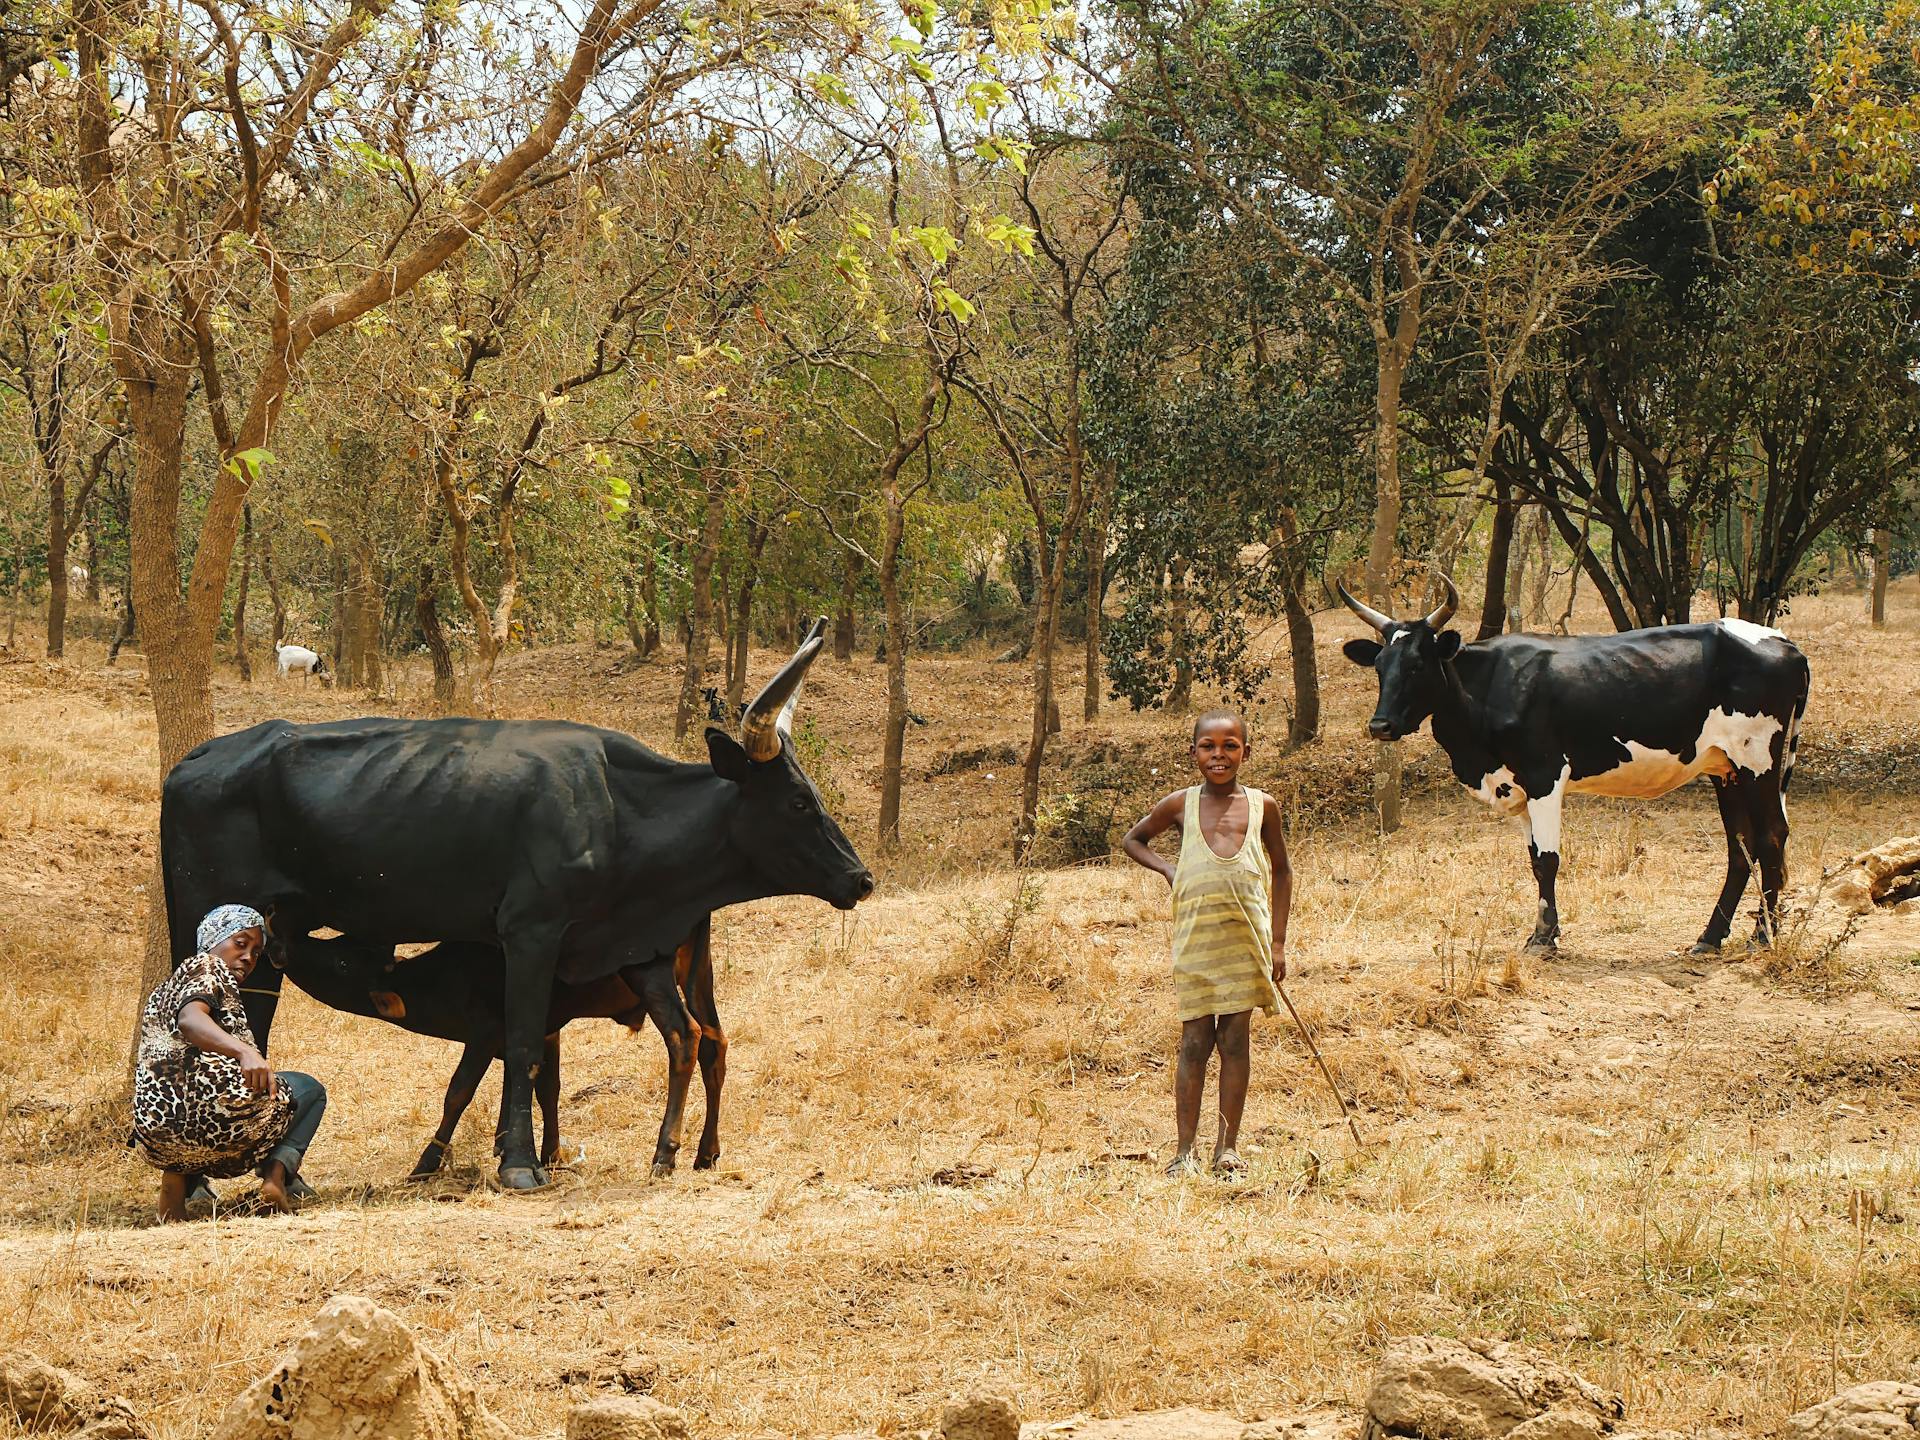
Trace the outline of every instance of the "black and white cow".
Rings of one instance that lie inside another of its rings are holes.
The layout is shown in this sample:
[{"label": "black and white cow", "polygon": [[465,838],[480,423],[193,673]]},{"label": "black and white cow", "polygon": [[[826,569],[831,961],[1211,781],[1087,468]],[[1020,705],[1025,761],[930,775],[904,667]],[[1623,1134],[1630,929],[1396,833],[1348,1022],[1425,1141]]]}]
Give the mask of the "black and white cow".
[{"label": "black and white cow", "polygon": [[1339,587],[1343,601],[1378,632],[1380,640],[1353,639],[1343,646],[1348,658],[1379,673],[1379,700],[1368,730],[1378,740],[1399,740],[1428,718],[1458,780],[1497,813],[1522,818],[1539,893],[1538,919],[1528,949],[1551,949],[1560,935],[1555,901],[1563,799],[1570,792],[1653,799],[1705,774],[1713,780],[1729,849],[1725,885],[1695,952],[1715,952],[1725,939],[1756,860],[1761,870],[1762,905],[1756,941],[1769,942],[1776,928],[1788,830],[1784,799],[1809,691],[1809,665],[1803,654],[1778,631],[1735,618],[1578,638],[1509,633],[1469,645],[1445,626],[1458,604],[1458,591],[1443,577],[1447,599],[1425,618],[1404,622],[1372,609]]}]

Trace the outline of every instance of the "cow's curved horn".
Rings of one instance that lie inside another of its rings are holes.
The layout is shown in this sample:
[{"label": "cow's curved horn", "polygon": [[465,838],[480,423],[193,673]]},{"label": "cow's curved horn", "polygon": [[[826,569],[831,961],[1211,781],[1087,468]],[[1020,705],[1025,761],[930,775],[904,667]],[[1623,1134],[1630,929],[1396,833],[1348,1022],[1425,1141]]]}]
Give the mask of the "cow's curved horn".
[{"label": "cow's curved horn", "polygon": [[1436,569],[1435,574],[1445,589],[1446,599],[1426,617],[1426,623],[1437,631],[1443,627],[1456,611],[1459,601],[1459,594],[1453,583],[1447,576]]},{"label": "cow's curved horn", "polygon": [[[782,706],[776,721],[776,732],[782,740],[790,739],[793,720],[802,688],[802,684],[797,684]],[[826,616],[819,616],[802,642],[802,648],[809,644],[823,645],[827,624]]]},{"label": "cow's curved horn", "polygon": [[743,713],[741,727],[743,745],[750,759],[763,762],[776,758],[780,752],[782,739],[790,733],[792,714],[805,673],[822,647],[826,620],[820,617],[793,656],[769,682]]},{"label": "cow's curved horn", "polygon": [[1343,582],[1336,582],[1336,589],[1343,602],[1374,629],[1384,635],[1389,624],[1393,623],[1391,617],[1366,605],[1354,597],[1346,588]]}]

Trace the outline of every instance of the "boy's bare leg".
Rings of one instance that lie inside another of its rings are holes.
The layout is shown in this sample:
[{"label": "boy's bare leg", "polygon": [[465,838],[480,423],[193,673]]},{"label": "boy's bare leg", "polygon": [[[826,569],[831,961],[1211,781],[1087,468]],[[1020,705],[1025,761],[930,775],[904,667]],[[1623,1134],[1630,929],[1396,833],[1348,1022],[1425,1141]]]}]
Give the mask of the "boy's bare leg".
[{"label": "boy's bare leg", "polygon": [[1230,1170],[1242,1168],[1237,1152],[1238,1136],[1249,1086],[1251,1010],[1217,1018],[1217,1047],[1220,1055],[1219,1124],[1213,1159],[1215,1170]]},{"label": "boy's bare leg", "polygon": [[1177,1152],[1168,1168],[1168,1174],[1177,1173],[1190,1163],[1196,1136],[1208,1062],[1215,1044],[1215,1017],[1204,1016],[1183,1022],[1177,1061],[1175,1088],[1177,1132]]},{"label": "boy's bare leg", "polygon": [[185,1206],[187,1191],[186,1176],[163,1170],[161,1174],[157,1213],[160,1223],[174,1223],[189,1219]]}]

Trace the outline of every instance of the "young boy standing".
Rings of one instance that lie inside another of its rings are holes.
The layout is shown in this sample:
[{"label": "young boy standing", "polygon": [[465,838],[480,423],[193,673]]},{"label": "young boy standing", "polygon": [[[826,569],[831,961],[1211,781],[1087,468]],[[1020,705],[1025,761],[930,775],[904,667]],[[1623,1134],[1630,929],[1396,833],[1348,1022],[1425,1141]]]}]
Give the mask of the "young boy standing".
[{"label": "young boy standing", "polygon": [[[1168,795],[1128,831],[1122,847],[1134,861],[1167,877],[1173,892],[1173,966],[1182,1032],[1176,1075],[1177,1152],[1167,1169],[1169,1176],[1195,1172],[1193,1152],[1209,1056],[1217,1048],[1220,1054],[1219,1125],[1211,1163],[1215,1175],[1243,1175],[1246,1166],[1236,1149],[1249,1078],[1251,1011],[1257,1006],[1272,1014],[1281,1003],[1275,985],[1285,977],[1285,945],[1293,882],[1277,807],[1261,791],[1240,785],[1237,774],[1250,752],[1246,723],[1236,711],[1214,710],[1196,720],[1190,755],[1203,783]],[[1181,833],[1179,856],[1172,865],[1149,848],[1150,841],[1171,827]]]}]

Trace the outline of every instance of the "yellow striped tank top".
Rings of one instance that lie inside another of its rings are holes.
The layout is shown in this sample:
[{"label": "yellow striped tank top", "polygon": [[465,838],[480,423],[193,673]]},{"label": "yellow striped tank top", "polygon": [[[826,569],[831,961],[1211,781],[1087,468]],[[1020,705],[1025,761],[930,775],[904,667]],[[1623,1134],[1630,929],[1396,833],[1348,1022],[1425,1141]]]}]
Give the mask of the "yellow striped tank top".
[{"label": "yellow striped tank top", "polygon": [[1264,807],[1271,801],[1260,791],[1247,786],[1248,819],[1245,840],[1234,856],[1215,855],[1202,832],[1199,815],[1200,786],[1187,790],[1180,848],[1173,885],[1173,966],[1180,1020],[1231,1014],[1259,1007],[1273,1014],[1280,1002],[1272,980],[1272,876],[1270,859],[1260,837]]}]

